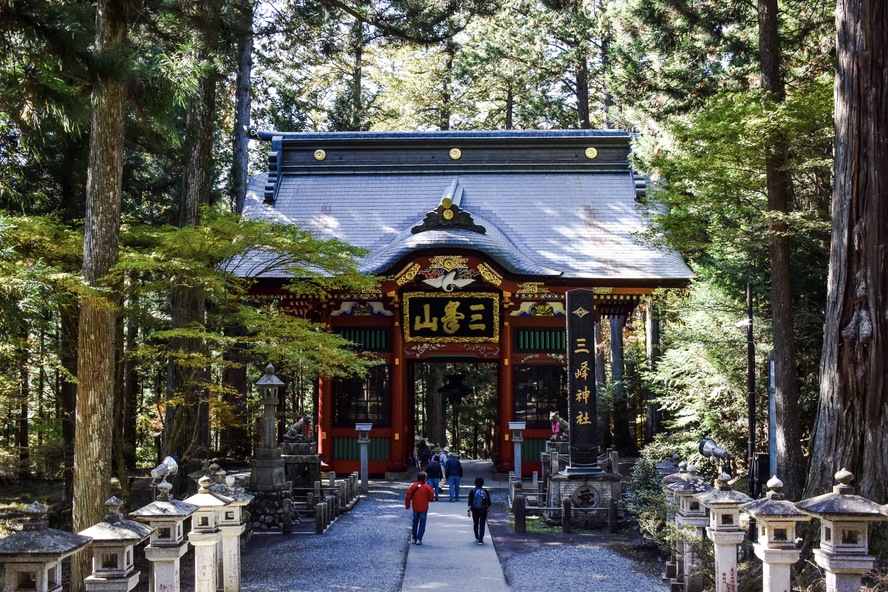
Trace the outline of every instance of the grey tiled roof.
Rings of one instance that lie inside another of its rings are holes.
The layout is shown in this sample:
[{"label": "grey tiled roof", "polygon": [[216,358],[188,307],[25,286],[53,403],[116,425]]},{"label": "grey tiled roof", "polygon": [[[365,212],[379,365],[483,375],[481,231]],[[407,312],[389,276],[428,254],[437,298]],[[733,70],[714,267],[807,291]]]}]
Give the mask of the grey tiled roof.
[{"label": "grey tiled roof", "polygon": [[[315,171],[284,167],[276,180],[276,202],[264,203],[267,174],[251,178],[244,216],[298,224],[323,238],[337,238],[370,251],[360,264],[364,272],[383,273],[409,253],[424,249],[460,248],[482,251],[510,272],[518,275],[618,281],[640,281],[654,285],[673,284],[692,278],[692,274],[678,253],[642,243],[635,235],[646,230],[645,221],[637,207],[635,181],[626,161],[595,170],[576,165],[534,169],[527,166],[508,169],[503,166],[452,168],[440,166],[426,172],[415,169],[386,171],[385,165],[360,167],[346,175],[341,168]],[[470,213],[476,223],[486,227],[485,235],[461,229],[428,230],[414,234],[410,230],[435,208],[455,179],[463,190],[458,208]],[[262,259],[257,253],[252,261],[241,261],[241,270]],[[264,275],[281,277],[287,274],[281,270]],[[533,140],[533,133],[513,136]],[[343,136],[335,137],[340,145],[344,143]]]}]

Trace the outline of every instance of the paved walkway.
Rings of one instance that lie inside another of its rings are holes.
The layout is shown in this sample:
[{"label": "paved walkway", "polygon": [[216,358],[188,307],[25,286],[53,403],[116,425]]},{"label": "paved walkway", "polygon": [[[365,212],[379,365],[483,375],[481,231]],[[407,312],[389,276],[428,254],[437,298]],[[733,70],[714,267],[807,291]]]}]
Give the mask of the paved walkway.
[{"label": "paved walkway", "polygon": [[485,487],[491,489],[506,485],[494,481],[490,462],[462,461],[464,473],[458,502],[449,502],[446,490],[439,495],[439,501],[431,504],[422,545],[409,545],[401,592],[427,591],[444,592],[463,592],[469,589],[497,592],[509,590],[489,532],[485,532],[484,545],[477,545],[474,536],[472,519],[467,516],[468,492],[474,485],[475,476],[482,475],[485,479]]}]

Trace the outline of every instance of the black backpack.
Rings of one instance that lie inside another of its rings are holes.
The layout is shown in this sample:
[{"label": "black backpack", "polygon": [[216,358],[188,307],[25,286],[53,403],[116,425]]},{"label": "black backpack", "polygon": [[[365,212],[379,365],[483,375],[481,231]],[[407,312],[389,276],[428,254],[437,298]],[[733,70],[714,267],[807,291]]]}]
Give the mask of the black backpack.
[{"label": "black backpack", "polygon": [[478,509],[485,509],[489,508],[490,504],[490,500],[489,495],[483,488],[476,488],[474,493],[473,502],[473,508]]}]

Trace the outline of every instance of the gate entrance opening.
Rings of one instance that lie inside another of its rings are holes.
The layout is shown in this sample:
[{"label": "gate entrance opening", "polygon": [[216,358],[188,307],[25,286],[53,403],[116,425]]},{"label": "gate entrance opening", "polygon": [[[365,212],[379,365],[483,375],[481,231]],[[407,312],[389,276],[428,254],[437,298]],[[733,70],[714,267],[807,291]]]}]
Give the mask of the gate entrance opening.
[{"label": "gate entrance opening", "polygon": [[446,445],[453,451],[458,451],[462,458],[479,459],[493,459],[497,455],[495,434],[498,417],[498,362],[472,361],[423,360],[412,362],[415,431],[418,437],[424,438],[428,442],[442,447]]}]

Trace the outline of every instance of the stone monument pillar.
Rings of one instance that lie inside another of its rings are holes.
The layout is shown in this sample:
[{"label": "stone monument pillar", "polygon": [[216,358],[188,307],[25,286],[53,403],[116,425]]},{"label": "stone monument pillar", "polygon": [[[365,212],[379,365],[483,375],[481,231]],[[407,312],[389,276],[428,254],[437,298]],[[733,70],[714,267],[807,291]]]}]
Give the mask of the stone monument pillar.
[{"label": "stone monument pillar", "polygon": [[568,472],[599,472],[597,461],[599,451],[597,425],[594,338],[595,298],[593,291],[579,289],[567,291],[567,327],[566,331],[567,347],[569,436],[569,461]]}]

